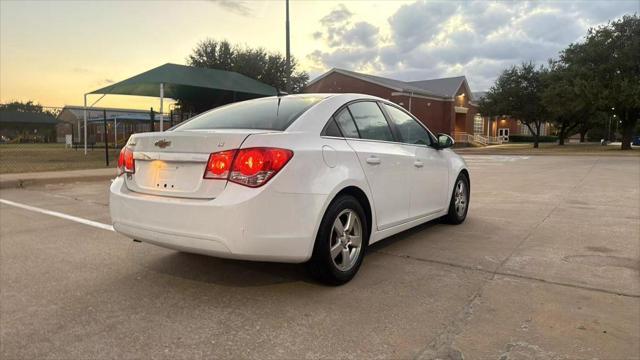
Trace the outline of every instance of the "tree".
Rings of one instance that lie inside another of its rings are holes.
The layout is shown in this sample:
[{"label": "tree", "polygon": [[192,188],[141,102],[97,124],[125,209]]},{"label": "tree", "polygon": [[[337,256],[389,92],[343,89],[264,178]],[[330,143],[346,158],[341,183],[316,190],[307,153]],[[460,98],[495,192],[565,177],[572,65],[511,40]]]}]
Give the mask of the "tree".
[{"label": "tree", "polygon": [[5,104],[0,104],[0,111],[28,112],[41,113],[43,112],[43,107],[39,104],[37,104],[32,101],[23,102],[17,101],[13,101]]},{"label": "tree", "polygon": [[46,109],[41,105],[30,100],[25,102],[15,101],[10,102],[5,104],[0,104],[0,111],[9,111],[24,112],[45,113],[50,115],[53,117],[57,117],[61,110],[57,108],[50,108]]},{"label": "tree", "polygon": [[[270,85],[281,91],[288,91],[292,93],[300,93],[310,78],[307,73],[297,69],[298,65],[295,59],[291,57],[291,67],[287,68],[286,59],[281,53],[269,52],[262,48],[251,48],[232,45],[227,40],[219,41],[208,39],[199,43],[193,50],[192,54],[187,57],[187,64],[191,66],[211,68],[237,72]],[[289,75],[291,82],[289,87],[286,82]]]},{"label": "tree", "polygon": [[557,61],[550,61],[549,66],[549,70],[545,72],[543,78],[544,88],[542,94],[542,103],[548,111],[550,118],[558,130],[559,145],[564,145],[566,138],[580,131],[582,140],[589,127],[593,125],[593,122],[589,121],[597,110],[590,103],[576,94],[575,76],[569,68],[562,63]]},{"label": "tree", "polygon": [[580,135],[580,142],[585,142],[586,137],[587,133],[591,133],[595,128],[605,129],[608,119],[607,113],[597,110],[591,113],[581,121],[578,131]]},{"label": "tree", "polygon": [[534,148],[539,148],[539,143],[540,129],[547,115],[546,109],[542,103],[543,77],[546,70],[542,67],[538,68],[530,62],[504,70],[495,83],[486,94],[485,99],[481,102],[480,111],[491,115],[508,115],[513,118],[520,120],[530,131],[534,138]]},{"label": "tree", "polygon": [[590,29],[584,42],[571,45],[561,53],[560,61],[575,74],[576,80],[575,86],[576,94],[592,104],[598,109],[618,118],[622,121],[621,127],[622,133],[622,150],[631,149],[631,140],[640,116],[640,18],[636,15],[627,15],[622,18],[606,25]]}]

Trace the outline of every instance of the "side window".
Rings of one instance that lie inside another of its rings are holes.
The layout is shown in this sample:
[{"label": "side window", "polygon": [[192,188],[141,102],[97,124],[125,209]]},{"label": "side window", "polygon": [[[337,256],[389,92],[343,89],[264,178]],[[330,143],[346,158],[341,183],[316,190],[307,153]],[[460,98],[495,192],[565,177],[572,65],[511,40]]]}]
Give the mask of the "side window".
[{"label": "side window", "polygon": [[394,141],[390,128],[381,110],[375,102],[364,101],[351,104],[348,107],[352,114],[361,138],[366,139],[389,141]]},{"label": "side window", "polygon": [[426,130],[412,117],[403,111],[393,106],[383,104],[392,121],[398,130],[402,138],[402,142],[410,144],[427,145],[431,145],[431,138]]},{"label": "side window", "polygon": [[335,117],[336,122],[339,124],[341,130],[344,137],[355,138],[360,138],[359,134],[352,117],[348,110],[345,108],[338,114]]},{"label": "side window", "polygon": [[334,119],[332,118],[331,118],[326,125],[321,134],[322,136],[341,137],[342,137],[342,135]]}]

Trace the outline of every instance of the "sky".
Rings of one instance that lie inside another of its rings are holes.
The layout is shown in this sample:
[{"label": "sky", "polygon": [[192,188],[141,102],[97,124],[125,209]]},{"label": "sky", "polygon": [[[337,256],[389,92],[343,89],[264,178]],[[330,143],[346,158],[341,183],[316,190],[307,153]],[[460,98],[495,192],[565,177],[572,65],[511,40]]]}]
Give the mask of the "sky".
[{"label": "sky", "polygon": [[[332,1],[290,0],[291,53],[312,78],[336,67],[404,80],[415,80],[466,75],[473,91],[486,91],[504,68],[527,61],[545,63],[572,42],[580,41],[590,27],[604,24],[625,14],[640,13],[640,0],[602,1],[545,1],[523,2],[501,1]],[[213,0],[191,1],[152,0],[132,1],[49,0],[33,1],[0,0],[0,102],[32,100],[46,106],[82,105],[83,94],[169,62],[183,64],[196,43],[208,38],[285,53],[285,1],[251,1]],[[110,95],[99,101],[98,106],[141,108],[159,107],[157,98]],[[88,103],[98,100],[98,96],[91,96]]]}]

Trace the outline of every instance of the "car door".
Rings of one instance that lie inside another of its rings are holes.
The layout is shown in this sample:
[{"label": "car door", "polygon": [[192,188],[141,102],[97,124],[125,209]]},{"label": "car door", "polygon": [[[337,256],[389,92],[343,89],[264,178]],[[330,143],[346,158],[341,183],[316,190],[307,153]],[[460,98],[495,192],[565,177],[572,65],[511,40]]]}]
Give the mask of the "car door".
[{"label": "car door", "polygon": [[432,146],[433,138],[422,124],[405,111],[395,106],[388,104],[382,104],[385,110],[402,141],[414,154],[414,159],[408,179],[410,184],[410,201],[409,214],[412,219],[426,216],[437,213],[446,208],[449,197],[448,191],[449,173],[448,161],[444,152]]},{"label": "car door", "polygon": [[377,229],[382,230],[406,222],[409,217],[409,192],[408,174],[414,157],[414,153],[401,144],[396,142],[390,127],[377,102],[371,101],[359,101],[350,104],[337,114],[335,118],[348,142],[356,153],[370,187],[374,205],[377,222]]}]

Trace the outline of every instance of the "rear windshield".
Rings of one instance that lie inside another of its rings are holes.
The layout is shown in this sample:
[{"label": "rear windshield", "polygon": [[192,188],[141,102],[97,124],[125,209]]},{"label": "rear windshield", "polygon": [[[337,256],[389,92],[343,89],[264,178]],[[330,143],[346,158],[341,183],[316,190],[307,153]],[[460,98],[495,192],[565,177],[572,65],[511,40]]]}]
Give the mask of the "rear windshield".
[{"label": "rear windshield", "polygon": [[326,97],[314,96],[309,96],[289,96],[264,98],[230,104],[209,111],[197,116],[178,126],[173,130],[220,129],[258,129],[283,131],[308,109]]}]

